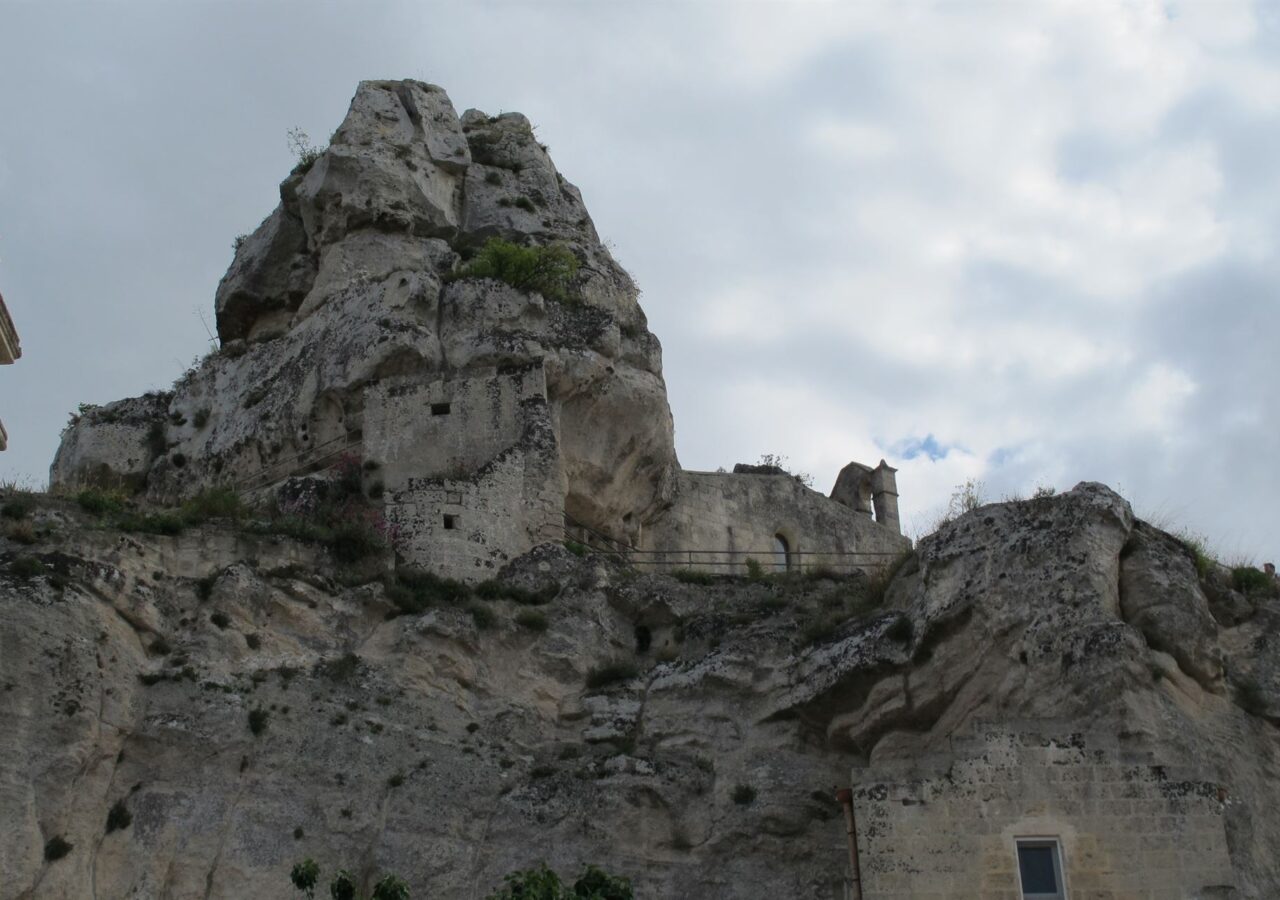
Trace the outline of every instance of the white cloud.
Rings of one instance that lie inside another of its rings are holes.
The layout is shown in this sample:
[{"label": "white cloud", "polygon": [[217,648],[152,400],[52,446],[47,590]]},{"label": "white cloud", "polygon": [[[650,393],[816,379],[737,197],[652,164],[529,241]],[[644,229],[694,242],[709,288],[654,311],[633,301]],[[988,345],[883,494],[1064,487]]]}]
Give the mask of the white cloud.
[{"label": "white cloud", "polygon": [[[844,461],[873,461],[904,438],[931,434],[951,452],[901,463],[902,507],[918,524],[967,478],[984,479],[993,495],[1087,478],[1118,482],[1152,507],[1175,502],[1201,531],[1237,534],[1260,554],[1280,527],[1274,498],[1280,361],[1264,349],[1279,327],[1280,184],[1264,151],[1280,137],[1280,47],[1267,7],[1234,0],[1041,0],[1035,3],[859,2],[324,6],[300,18],[290,6],[267,7],[249,24],[234,8],[128,5],[69,21],[57,10],[21,6],[0,39],[0,76],[76,99],[77,118],[52,105],[0,101],[5,295],[21,311],[32,352],[0,377],[13,447],[0,461],[0,474],[42,474],[67,409],[163,383],[205,340],[190,303],[210,299],[231,238],[268,212],[287,163],[282,141],[288,126],[333,127],[359,77],[421,76],[445,85],[459,108],[522,109],[536,122],[565,175],[582,187],[594,219],[645,287],[644,306],[662,342],[682,458],[704,468],[780,451],[827,485]],[[189,117],[166,116],[177,71]],[[105,42],[108,24],[130,41]],[[119,345],[145,349],[112,359]]]}]

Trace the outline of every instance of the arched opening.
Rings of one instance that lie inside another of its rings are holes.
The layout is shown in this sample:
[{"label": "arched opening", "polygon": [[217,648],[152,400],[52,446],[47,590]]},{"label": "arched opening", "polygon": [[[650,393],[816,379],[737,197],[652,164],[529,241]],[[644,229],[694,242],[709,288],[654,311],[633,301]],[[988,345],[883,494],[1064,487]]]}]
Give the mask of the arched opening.
[{"label": "arched opening", "polygon": [[774,566],[777,571],[788,571],[791,567],[792,559],[790,545],[786,538],[781,534],[774,534]]}]

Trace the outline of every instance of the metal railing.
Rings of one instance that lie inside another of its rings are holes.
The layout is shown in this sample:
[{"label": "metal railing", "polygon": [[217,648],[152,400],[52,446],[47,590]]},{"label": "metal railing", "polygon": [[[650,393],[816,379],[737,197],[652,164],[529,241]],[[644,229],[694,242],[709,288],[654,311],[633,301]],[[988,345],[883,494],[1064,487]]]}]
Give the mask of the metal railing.
[{"label": "metal railing", "polygon": [[647,567],[668,570],[688,569],[696,571],[710,571],[720,574],[746,574],[752,571],[752,561],[765,573],[829,571],[834,574],[851,574],[856,571],[865,572],[881,568],[891,562],[898,554],[891,552],[853,551],[789,551],[785,555],[778,551],[672,549],[668,550],[633,550],[628,555],[627,562],[638,568]]},{"label": "metal railing", "polygon": [[843,575],[877,570],[889,564],[900,553],[891,551],[789,551],[784,555],[778,551],[683,549],[640,549],[583,524],[566,515],[564,519],[563,539],[580,545],[591,552],[610,557],[635,568],[663,571],[692,570],[728,575],[751,573],[753,560],[763,573],[799,572],[829,572]]}]

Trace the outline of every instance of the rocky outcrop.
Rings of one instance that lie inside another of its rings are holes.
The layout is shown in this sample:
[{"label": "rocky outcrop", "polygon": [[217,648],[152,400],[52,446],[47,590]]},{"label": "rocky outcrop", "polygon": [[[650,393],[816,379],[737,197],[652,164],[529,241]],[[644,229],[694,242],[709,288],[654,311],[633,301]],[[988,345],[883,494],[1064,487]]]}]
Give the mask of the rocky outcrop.
[{"label": "rocky outcrop", "polygon": [[[449,379],[469,372],[540,363],[546,367],[548,402],[563,467],[565,506],[583,523],[615,532],[634,531],[661,506],[676,460],[658,341],[648,330],[635,285],[600,242],[578,190],[559,173],[525,117],[514,113],[491,117],[472,109],[459,118],[442,88],[414,81],[361,82],[344,121],[325,149],[306,156],[280,186],[280,203],[255,231],[238,242],[235,257],[217,290],[215,304],[220,347],[179,380],[172,392],[91,409],[68,429],[51,470],[53,486],[123,482],[153,500],[174,501],[215,483],[251,488],[318,465],[361,443],[367,387],[391,377]],[[525,245],[564,245],[579,261],[571,302],[555,301],[492,281],[455,277],[465,257],[494,236]]]},{"label": "rocky outcrop", "polygon": [[[1135,520],[1127,502],[1100,485],[1086,484],[1060,496],[983,507],[944,525],[886,583],[862,578],[733,579],[694,585],[546,545],[513,562],[471,601],[439,599],[417,612],[403,613],[397,585],[343,567],[315,547],[217,524],[167,538],[102,529],[66,500],[40,499],[20,538],[0,542],[0,804],[0,898],[110,896],[235,898],[284,895],[289,865],[306,854],[348,865],[367,881],[378,871],[399,871],[423,897],[483,897],[508,871],[543,859],[566,871],[590,860],[633,877],[641,897],[761,898],[835,896],[845,868],[844,827],[829,791],[859,766],[906,765],[939,752],[979,723],[1050,720],[1157,752],[1161,764],[1195,766],[1223,790],[1228,847],[1239,897],[1273,897],[1280,888],[1280,739],[1274,643],[1280,603],[1272,594],[1209,602],[1187,551],[1158,530]],[[63,859],[45,860],[42,848],[57,834],[74,845]],[[128,827],[106,830],[108,811],[119,801],[133,816]],[[1249,609],[1229,622],[1211,611]]]}]

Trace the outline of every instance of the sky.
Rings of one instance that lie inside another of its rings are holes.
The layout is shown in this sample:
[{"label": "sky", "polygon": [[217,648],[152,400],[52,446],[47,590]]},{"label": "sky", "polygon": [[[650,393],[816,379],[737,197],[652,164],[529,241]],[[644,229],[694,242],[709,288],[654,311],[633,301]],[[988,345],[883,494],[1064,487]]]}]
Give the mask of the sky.
[{"label": "sky", "polygon": [[991,501],[1098,480],[1122,492],[1144,518],[1203,536],[1229,562],[1280,558],[1280,1],[870,2],[351,2],[0,2],[0,288],[21,335],[24,358],[0,371],[0,415],[10,435],[0,477],[41,485],[71,410],[166,387],[210,347],[214,288],[232,258],[232,241],[270,213],[292,161],[285,132],[298,126],[320,141],[336,129],[361,78],[417,78],[445,86],[457,109],[525,112],[565,176],[580,187],[602,237],[639,283],[651,329],[660,336],[681,464],[700,470],[781,454],[825,491],[848,460],[896,465],[906,532],[919,537],[936,524],[956,486],[974,479]]}]

